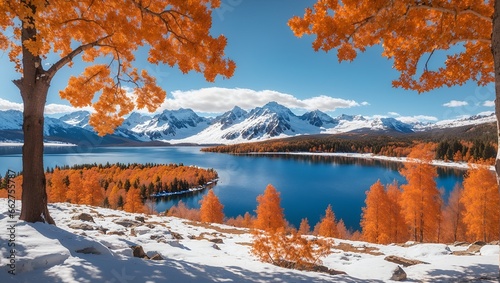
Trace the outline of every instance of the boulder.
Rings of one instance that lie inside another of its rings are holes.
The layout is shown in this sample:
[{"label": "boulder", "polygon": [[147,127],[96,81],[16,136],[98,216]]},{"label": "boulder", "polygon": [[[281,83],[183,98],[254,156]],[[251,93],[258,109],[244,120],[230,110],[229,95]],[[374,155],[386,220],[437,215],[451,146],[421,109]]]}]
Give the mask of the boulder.
[{"label": "boulder", "polygon": [[398,266],[393,270],[392,277],[389,279],[396,281],[402,281],[407,279],[407,275],[405,271],[399,266]]},{"label": "boulder", "polygon": [[217,250],[221,250],[219,246],[218,245],[214,243],[212,246],[213,248]]},{"label": "boulder", "polygon": [[137,226],[141,225],[141,223],[137,221],[131,219],[123,218],[119,218],[112,221],[117,224],[128,228],[129,227]]},{"label": "boulder", "polygon": [[79,220],[88,222],[92,222],[95,223],[94,219],[93,218],[90,214],[86,213],[81,213],[77,215],[75,215],[71,218],[74,220]]},{"label": "boulder", "polygon": [[144,251],[142,246],[138,245],[139,246],[131,246],[133,252],[133,256],[136,257],[140,258],[149,259],[149,258],[145,252]]},{"label": "boulder", "polygon": [[135,220],[136,220],[143,223],[145,222],[145,218],[142,216],[135,216]]},{"label": "boulder", "polygon": [[88,230],[94,230],[94,228],[93,226],[86,223],[72,223],[68,225],[68,227],[73,229]]},{"label": "boulder", "polygon": [[215,239],[209,239],[209,241],[214,243],[217,244],[222,244],[224,243],[222,239],[218,238],[213,238]]},{"label": "boulder", "polygon": [[154,260],[164,260],[164,258],[159,254],[157,253],[155,254],[149,259]]}]

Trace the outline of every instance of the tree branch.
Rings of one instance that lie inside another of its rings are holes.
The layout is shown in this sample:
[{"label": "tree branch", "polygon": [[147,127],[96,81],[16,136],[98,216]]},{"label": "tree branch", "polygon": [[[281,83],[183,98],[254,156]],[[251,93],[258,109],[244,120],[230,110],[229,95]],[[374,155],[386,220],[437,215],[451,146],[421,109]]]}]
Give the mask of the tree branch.
[{"label": "tree branch", "polygon": [[489,22],[492,23],[492,18],[484,15],[476,11],[469,8],[459,11],[452,9],[448,8],[431,6],[432,5],[426,4],[418,4],[414,6],[408,6],[408,10],[415,10],[422,9],[441,12],[451,14],[455,16],[455,17],[458,16],[466,14],[470,14],[475,16],[478,18]]},{"label": "tree branch", "polygon": [[49,80],[53,78],[57,71],[73,60],[74,56],[75,57],[86,50],[100,45],[100,43],[109,38],[113,35],[111,34],[90,43],[81,45],[62,58],[57,62],[49,69],[47,70],[46,75],[47,75]]}]

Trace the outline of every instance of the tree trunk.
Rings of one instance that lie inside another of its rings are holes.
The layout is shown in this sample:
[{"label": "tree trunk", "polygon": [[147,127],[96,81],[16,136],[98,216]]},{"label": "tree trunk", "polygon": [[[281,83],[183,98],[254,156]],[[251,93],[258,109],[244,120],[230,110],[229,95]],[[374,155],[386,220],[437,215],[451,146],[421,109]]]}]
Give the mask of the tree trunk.
[{"label": "tree trunk", "polygon": [[[495,0],[494,7],[492,36],[491,43],[491,47],[493,55],[494,60],[495,82],[495,112],[497,123],[497,128],[498,146],[495,167],[497,178],[497,182],[499,185],[499,191],[500,189],[500,125],[500,0]],[[500,237],[500,230],[499,232],[499,239]],[[500,261],[499,264],[500,267]]]},{"label": "tree trunk", "polygon": [[38,79],[35,84],[35,87],[25,86],[27,92],[23,94],[24,111],[23,112],[23,123],[24,143],[22,153],[23,170],[22,201],[22,206],[20,219],[30,222],[47,222],[54,225],[54,222],[49,213],[47,207],[46,182],[43,161],[43,150],[44,110],[49,84],[42,79]]}]

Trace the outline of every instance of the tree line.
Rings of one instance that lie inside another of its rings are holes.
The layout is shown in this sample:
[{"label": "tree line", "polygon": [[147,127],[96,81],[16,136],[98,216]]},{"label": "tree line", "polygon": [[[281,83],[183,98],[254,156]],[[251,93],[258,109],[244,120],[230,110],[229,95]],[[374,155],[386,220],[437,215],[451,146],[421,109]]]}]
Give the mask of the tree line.
[{"label": "tree line", "polygon": [[368,153],[379,155],[394,157],[405,157],[409,155],[413,147],[419,143],[426,142],[431,144],[435,153],[435,159],[441,160],[462,162],[460,161],[471,162],[482,160],[488,160],[492,165],[495,159],[497,147],[496,143],[486,138],[468,139],[450,138],[443,140],[432,141],[427,139],[421,140],[417,140],[406,137],[393,137],[387,136],[365,137],[350,138],[344,137],[331,136],[318,138],[310,137],[274,140],[260,142],[218,146],[201,149],[202,151],[234,154],[274,152],[300,152],[331,153],[335,152],[346,153]]},{"label": "tree line", "polygon": [[[151,195],[162,191],[173,192],[180,192],[205,184],[209,181],[219,178],[217,172],[213,169],[205,169],[193,166],[185,166],[181,164],[172,164],[166,165],[149,163],[145,164],[134,163],[130,164],[117,163],[113,164],[93,164],[67,166],[58,166],[48,169],[46,173],[48,202],[68,202],[76,204],[85,204],[125,210],[131,212],[154,212],[153,202],[148,201]],[[22,172],[14,178],[16,197],[21,198],[23,177]],[[0,190],[0,197],[4,197],[5,190]],[[6,176],[1,183],[7,181]]]}]

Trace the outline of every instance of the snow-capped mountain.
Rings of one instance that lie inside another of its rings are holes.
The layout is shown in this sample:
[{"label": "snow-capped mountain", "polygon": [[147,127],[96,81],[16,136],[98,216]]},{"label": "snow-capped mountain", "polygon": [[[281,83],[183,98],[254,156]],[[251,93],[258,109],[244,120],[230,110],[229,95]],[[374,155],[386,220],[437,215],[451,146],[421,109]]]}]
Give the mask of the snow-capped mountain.
[{"label": "snow-capped mountain", "polygon": [[[358,115],[341,115],[335,118],[318,110],[309,112],[299,116],[286,107],[275,102],[271,102],[263,106],[247,111],[237,106],[231,110],[215,118],[207,118],[199,116],[192,109],[166,110],[154,116],[133,113],[127,117],[122,125],[116,129],[115,134],[105,137],[113,142],[122,143],[144,141],[162,141],[174,144],[183,143],[208,144],[230,144],[244,142],[265,140],[274,138],[316,134],[333,134],[349,132],[372,131],[390,133],[407,133],[496,122],[494,115],[489,113],[453,120],[445,120],[434,123],[409,123],[396,118],[380,117],[368,118]],[[77,143],[84,137],[91,137],[98,144],[99,139],[88,122],[90,113],[85,111],[79,111],[62,116],[60,119],[46,118],[44,132],[48,139]],[[22,140],[22,112],[13,110],[0,111],[0,141],[13,140]]]}]

